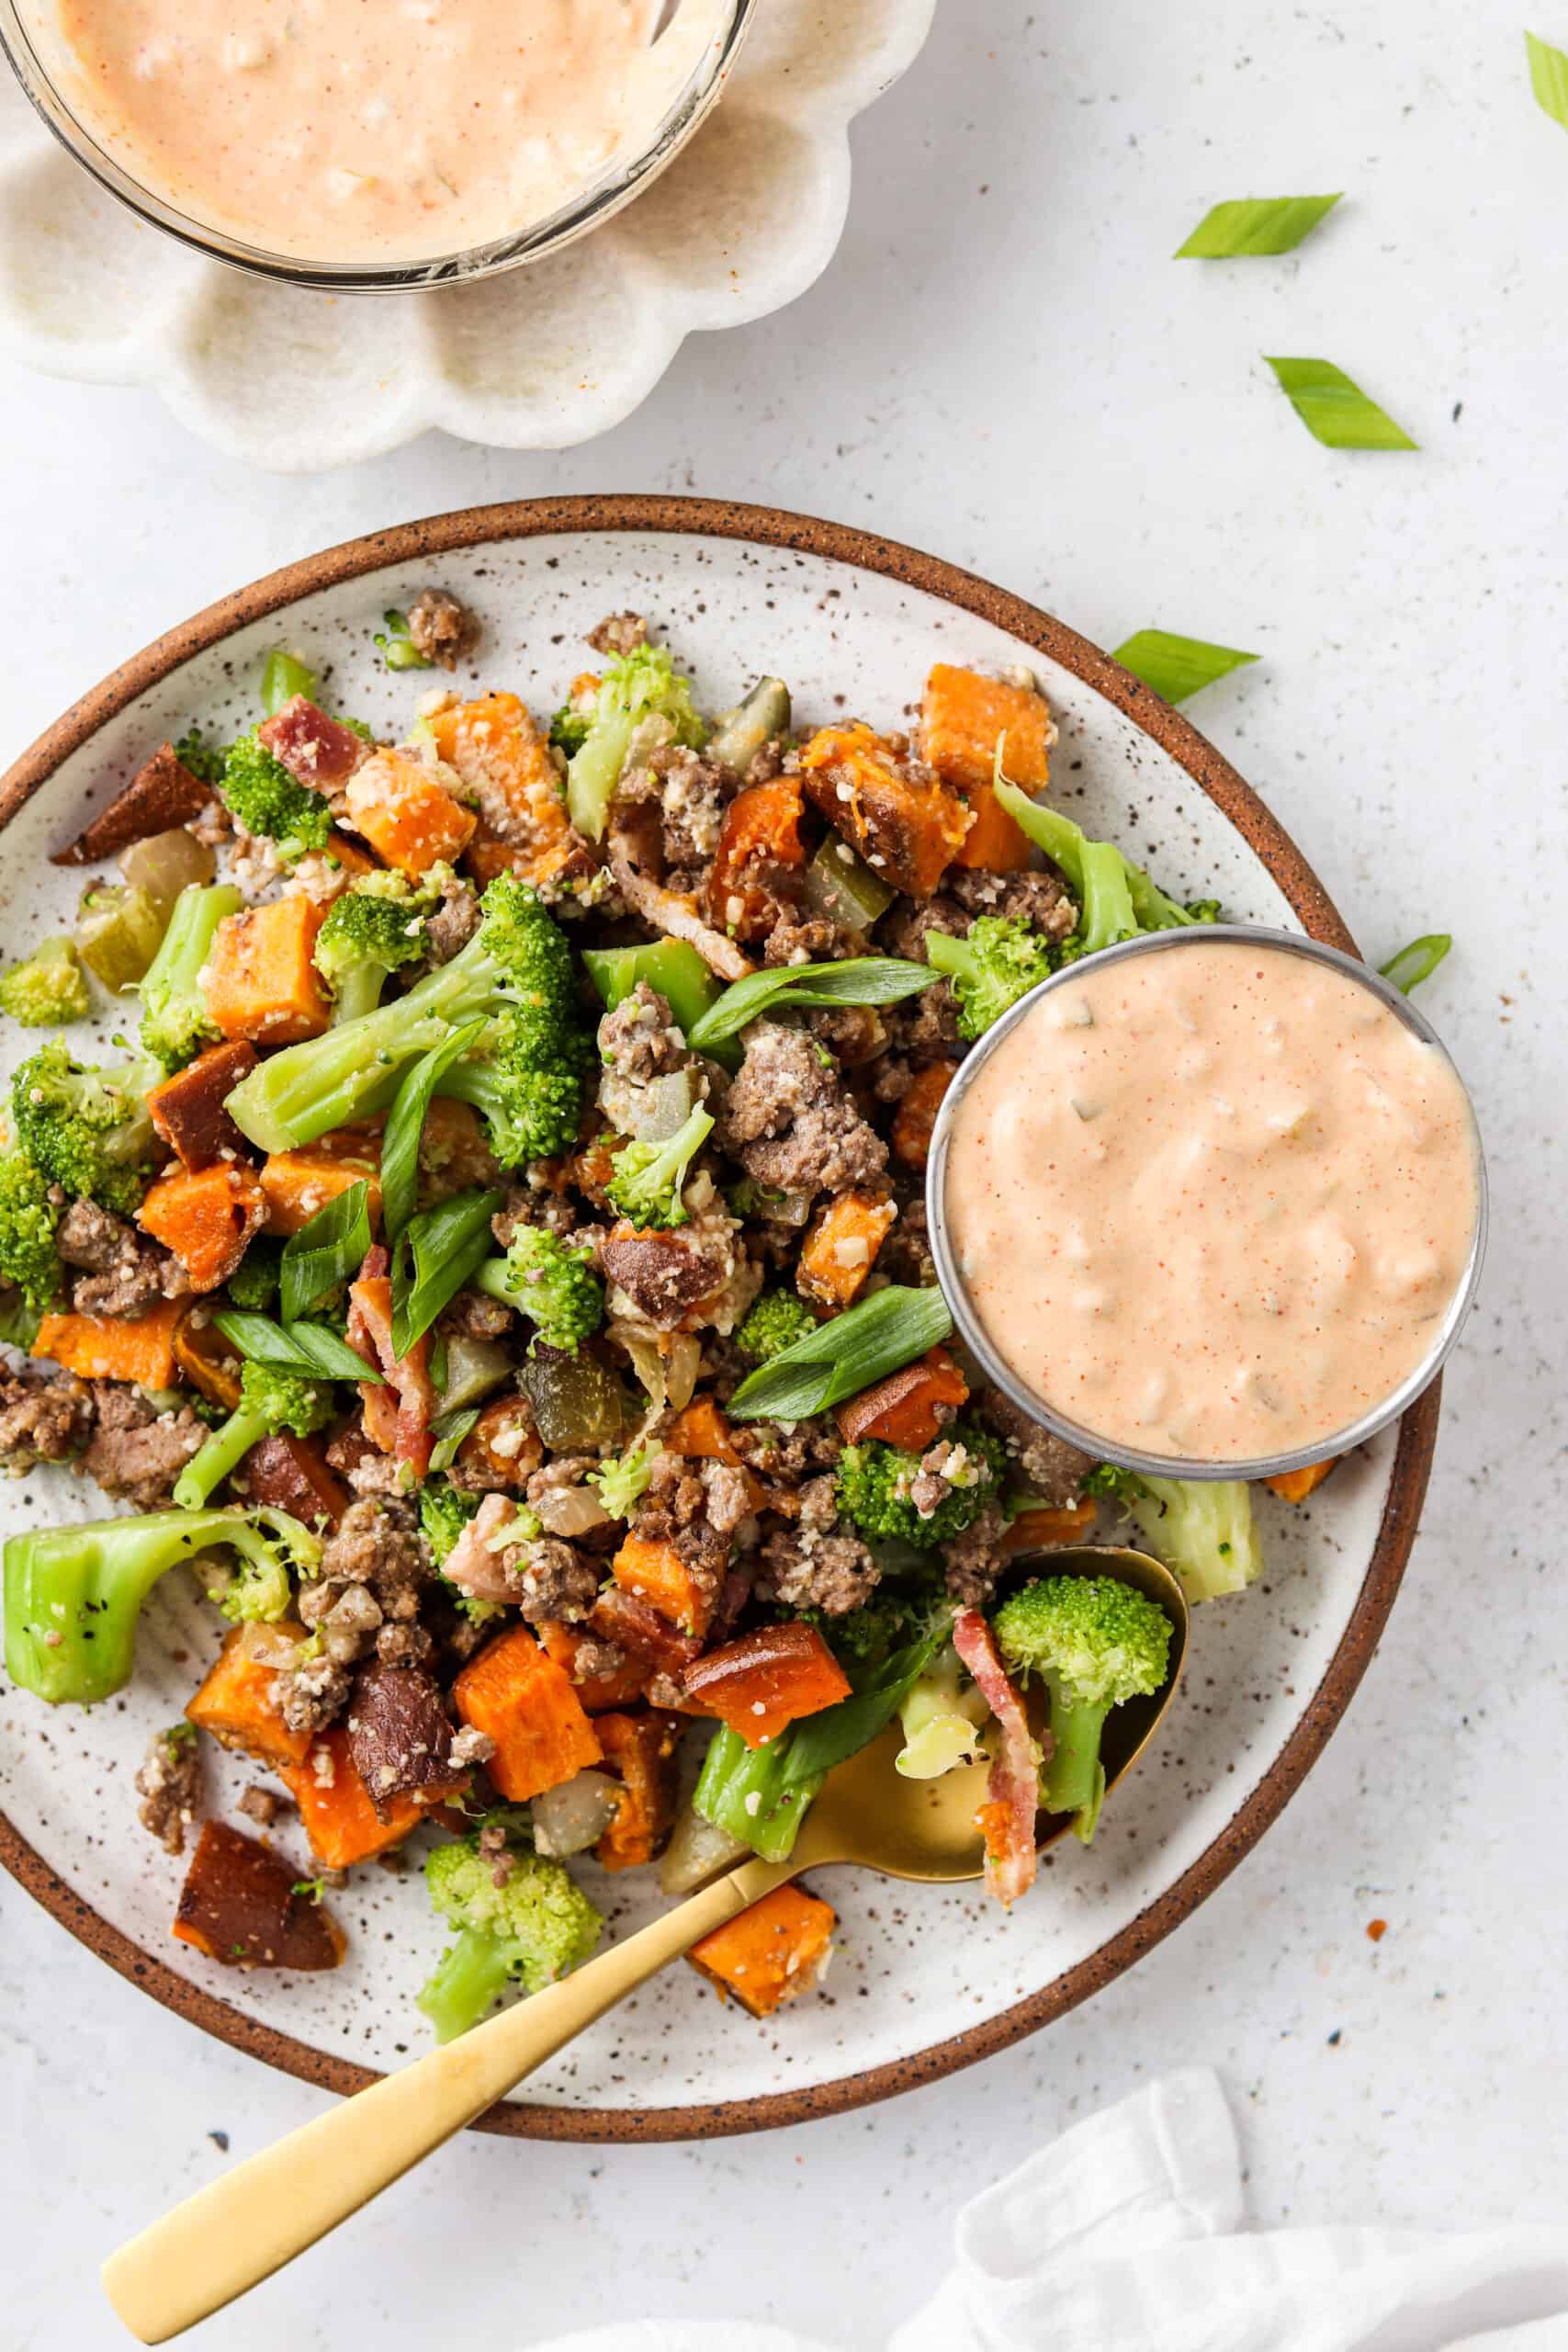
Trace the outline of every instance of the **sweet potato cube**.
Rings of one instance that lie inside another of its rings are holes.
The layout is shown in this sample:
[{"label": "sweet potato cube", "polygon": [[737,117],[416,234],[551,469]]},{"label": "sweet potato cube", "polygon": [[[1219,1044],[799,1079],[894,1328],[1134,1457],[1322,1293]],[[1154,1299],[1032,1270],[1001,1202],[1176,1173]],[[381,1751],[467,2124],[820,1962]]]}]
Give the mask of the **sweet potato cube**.
[{"label": "sweet potato cube", "polygon": [[327,1462],[320,1442],[286,1430],[263,1438],[245,1453],[237,1476],[248,1499],[283,1509],[313,1531],[334,1530],[354,1497]]},{"label": "sweet potato cube", "polygon": [[898,1215],[894,1202],[865,1192],[851,1191],[838,1194],[818,1212],[807,1232],[797,1266],[796,1285],[802,1295],[816,1305],[840,1310],[855,1298],[870,1272],[882,1242]]},{"label": "sweet potato cube", "polygon": [[457,775],[489,820],[485,829],[493,840],[531,855],[556,844],[569,843],[573,837],[558,775],[545,737],[518,695],[501,691],[434,712],[429,722],[439,756]]},{"label": "sweet potato cube", "polygon": [[390,1799],[385,1806],[386,1819],[379,1817],[355,1765],[346,1727],[340,1724],[317,1736],[303,1761],[283,1772],[316,1859],[327,1869],[345,1869],[396,1846],[428,1816],[430,1807],[466,1786],[466,1780],[446,1790],[431,1789]]},{"label": "sweet potato cube", "polygon": [[678,1674],[701,1653],[702,1637],[678,1631],[674,1623],[648,1600],[614,1583],[602,1589],[586,1621],[592,1634],[626,1650],[632,1658],[643,1663],[649,1673]]},{"label": "sweet potato cube", "polygon": [[583,1646],[583,1636],[575,1627],[561,1621],[547,1621],[538,1627],[539,1637],[549,1657],[567,1672],[581,1704],[591,1717],[628,1707],[643,1696],[653,1671],[651,1662],[628,1655],[624,1664],[606,1672],[583,1674],[579,1669],[579,1655]]},{"label": "sweet potato cube", "polygon": [[248,1161],[219,1161],[197,1171],[183,1170],[160,1179],[150,1187],[136,1216],[139,1225],[177,1257],[198,1295],[215,1289],[236,1269],[249,1243],[266,1220],[267,1207],[260,1182]]},{"label": "sweet potato cube", "polygon": [[455,862],[475,831],[475,814],[459,804],[425,763],[400,750],[378,750],[348,780],[345,797],[346,820],[387,865],[417,877],[440,862]]},{"label": "sweet potato cube", "polygon": [[732,1996],[755,2018],[761,2018],[820,1984],[830,1959],[836,1916],[832,1906],[796,1885],[787,1884],[775,1889],[732,1921],[699,1940],[688,1955],[691,1964],[715,1985],[723,1999]]},{"label": "sweet potato cube", "polygon": [[182,1317],[175,1332],[174,1346],[178,1369],[186,1383],[226,1413],[233,1411],[241,1398],[242,1358],[203,1310],[194,1309]]},{"label": "sweet potato cube", "polygon": [[1097,1504],[1090,1498],[1077,1503],[1052,1508],[1044,1507],[1021,1512],[1006,1530],[1001,1546],[1004,1556],[1011,1557],[1022,1552],[1086,1541],[1098,1517]]},{"label": "sweet potato cube", "polygon": [[501,1794],[516,1803],[525,1802],[603,1760],[603,1748],[567,1672],[519,1625],[495,1638],[463,1668],[454,1687],[454,1699],[460,1720],[497,1742],[486,1769]]},{"label": "sweet potato cube", "polygon": [[869,726],[858,722],[819,729],[799,754],[806,792],[827,820],[864,857],[880,877],[916,899],[930,898],[958,853],[973,822],[968,808],[948,784],[913,772]]},{"label": "sweet potato cube", "polygon": [[685,1671],[685,1694],[734,1729],[750,1748],[762,1747],[792,1722],[832,1705],[851,1695],[851,1685],[818,1630],[801,1622],[763,1626],[705,1655]]},{"label": "sweet potato cube", "polygon": [[705,885],[705,902],[711,922],[729,935],[746,941],[765,937],[778,921],[779,902],[772,885],[783,873],[804,865],[807,854],[799,831],[804,811],[800,777],[786,775],[742,789],[729,804],[723,818],[715,860]]},{"label": "sweet potato cube", "polygon": [[265,1229],[272,1235],[289,1236],[299,1231],[321,1208],[362,1180],[368,1183],[368,1211],[373,1228],[380,1218],[379,1136],[368,1131],[344,1129],[321,1137],[307,1148],[269,1155],[260,1171],[260,1187],[265,1206]]},{"label": "sweet potato cube", "polygon": [[301,892],[295,893],[228,917],[220,924],[208,962],[205,989],[209,1015],[224,1038],[243,1038],[270,1046],[294,1043],[322,1034],[331,1023],[331,1007],[311,959],[324,911]]},{"label": "sweet potato cube", "polygon": [[220,1655],[186,1709],[187,1718],[226,1747],[237,1749],[283,1773],[300,1765],[310,1748],[312,1734],[288,1728],[276,1696],[276,1657],[284,1644],[307,1639],[304,1625],[291,1620],[280,1620],[265,1626],[243,1624],[226,1635]]},{"label": "sweet potato cube", "polygon": [[287,1861],[263,1844],[219,1821],[205,1822],[180,1894],[173,1932],[175,1938],[223,1964],[270,1965],[314,1972],[337,1966],[344,1954],[345,1939],[330,1913],[309,1894],[296,1893],[296,1873]]},{"label": "sweet potato cube", "polygon": [[1012,818],[997,804],[991,789],[998,739],[1004,739],[1004,766],[1008,778],[1032,795],[1046,787],[1052,728],[1048,706],[1034,688],[940,662],[928,676],[922,712],[921,746],[924,758],[942,778],[964,795],[976,819],[955,861],[960,866],[1001,871],[1024,870],[1031,863],[1030,842]]},{"label": "sweet potato cube", "polygon": [[1340,1457],[1331,1457],[1326,1460],[1268,1478],[1263,1482],[1269,1490],[1293,1505],[1303,1502],[1328,1477]]},{"label": "sweet potato cube", "polygon": [[244,1139],[225,1108],[226,1096],[257,1066],[257,1054],[248,1040],[237,1039],[207,1049],[186,1068],[152,1088],[145,1100],[154,1128],[189,1170],[200,1171],[228,1155],[243,1158],[246,1150]]},{"label": "sweet potato cube", "polygon": [[178,758],[171,742],[165,741],[115,799],[96,816],[74,842],[51,856],[52,865],[66,867],[97,864],[137,842],[191,821],[207,805],[213,794]]},{"label": "sweet potato cube", "polygon": [[628,1532],[612,1561],[611,1571],[615,1583],[630,1595],[646,1601],[682,1631],[699,1638],[706,1631],[714,1597],[671,1543],[642,1538]]},{"label": "sweet potato cube", "polygon": [[113,1380],[157,1389],[172,1387],[176,1379],[175,1331],[186,1307],[182,1300],[162,1300],[137,1317],[118,1317],[80,1314],[45,1315],[28,1351],[35,1359],[51,1359],[81,1378]]},{"label": "sweet potato cube", "polygon": [[892,1143],[895,1158],[909,1168],[923,1169],[928,1159],[938,1113],[947,1091],[956,1074],[957,1063],[935,1060],[918,1070],[899,1103],[892,1129]]},{"label": "sweet potato cube", "polygon": [[678,1413],[665,1433],[663,1442],[670,1451],[684,1456],[713,1459],[739,1467],[742,1459],[734,1444],[731,1428],[723,1411],[715,1399],[705,1396],[694,1399]]},{"label": "sweet potato cube", "polygon": [[674,1819],[677,1779],[676,1749],[683,1724],[678,1713],[649,1709],[637,1713],[612,1712],[598,1716],[594,1726],[604,1749],[604,1761],[620,1781],[616,1816],[596,1844],[595,1856],[603,1867],[612,1871],[642,1866],[653,1860],[667,1838]]},{"label": "sweet potato cube", "polygon": [[911,1452],[922,1452],[934,1442],[951,1410],[962,1407],[969,1396],[968,1385],[961,1369],[945,1349],[934,1346],[922,1360],[890,1374],[837,1407],[837,1419],[846,1443],[877,1440]]}]

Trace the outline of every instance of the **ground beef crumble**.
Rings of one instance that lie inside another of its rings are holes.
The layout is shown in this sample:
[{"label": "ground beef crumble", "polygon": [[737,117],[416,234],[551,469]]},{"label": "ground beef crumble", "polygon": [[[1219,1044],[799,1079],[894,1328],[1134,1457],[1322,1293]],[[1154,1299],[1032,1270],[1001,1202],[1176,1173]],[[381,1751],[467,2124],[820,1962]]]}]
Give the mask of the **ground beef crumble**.
[{"label": "ground beef crumble", "polygon": [[73,1458],[87,1442],[94,1425],[94,1403],[88,1387],[72,1375],[33,1380],[0,1371],[0,1470],[13,1476],[22,1476],[39,1463],[60,1463]]},{"label": "ground beef crumble", "polygon": [[718,1127],[718,1142],[758,1183],[788,1191],[836,1193],[874,1182],[887,1169],[887,1146],[862,1116],[844,1089],[833,1057],[803,1031],[763,1018],[744,1031],[745,1058],[728,1092]]},{"label": "ground beef crumble", "polygon": [[477,616],[456,597],[445,590],[425,589],[413,599],[406,611],[410,641],[426,662],[455,672],[460,659],[476,647],[481,629]]},{"label": "ground beef crumble", "polygon": [[175,1481],[209,1436],[208,1427],[188,1405],[162,1415],[134,1389],[107,1382],[96,1382],[92,1390],[96,1417],[96,1431],[74,1464],[80,1473],[92,1478],[108,1497],[127,1501],[134,1511],[149,1512],[171,1506]]},{"label": "ground beef crumble", "polygon": [[198,1737],[195,1725],[183,1722],[155,1733],[133,1782],[141,1801],[138,1807],[138,1820],[169,1854],[177,1856],[185,1852],[186,1832],[192,1826],[200,1807],[203,1773]]}]

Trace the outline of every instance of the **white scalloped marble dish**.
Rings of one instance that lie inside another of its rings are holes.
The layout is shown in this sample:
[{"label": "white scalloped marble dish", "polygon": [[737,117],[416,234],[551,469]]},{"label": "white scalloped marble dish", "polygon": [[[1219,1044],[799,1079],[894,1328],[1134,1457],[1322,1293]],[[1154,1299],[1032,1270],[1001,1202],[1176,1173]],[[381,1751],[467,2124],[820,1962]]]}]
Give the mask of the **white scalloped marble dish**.
[{"label": "white scalloped marble dish", "polygon": [[720,103],[673,162],[604,227],[531,264],[475,283],[350,299],[248,277],[190,251],[124,209],[55,141],[9,76],[0,73],[0,344],[43,373],[155,390],[182,422],[219,449],[275,471],[313,471],[380,454],[433,427],[498,448],[558,448],[590,439],[625,419],[654,388],[687,334],[750,322],[795,300],[827,266],[840,236],[850,197],[849,123],[913,62],[930,28],[935,0],[762,0]]},{"label": "white scalloped marble dish", "polygon": [[[539,501],[402,526],[289,568],[175,630],[88,694],[0,783],[0,910],[15,954],[67,919],[76,886],[46,862],[164,737],[200,716],[220,728],[248,714],[260,654],[281,642],[329,675],[334,700],[388,731],[411,720],[424,681],[380,671],[370,639],[383,609],[427,584],[449,586],[484,616],[474,677],[550,710],[581,662],[581,639],[607,610],[644,610],[695,673],[707,704],[723,707],[761,671],[788,678],[803,726],[847,707],[892,724],[916,696],[932,658],[1034,670],[1058,718],[1055,796],[1092,831],[1111,832],[1181,895],[1218,895],[1231,914],[1349,942],[1313,872],[1245,785],[1188,723],[1070,629],[966,574],[864,534],[767,511],[683,499]],[[1352,1694],[1395,1596],[1425,1489],[1438,1408],[1436,1389],[1299,1509],[1258,1495],[1269,1571],[1247,1595],[1195,1611],[1186,1698],[1107,1814],[1092,1849],[1066,1840],[1010,1917],[969,1888],[889,1887],[846,1870],[818,1876],[840,1915],[840,1947],[827,1991],[759,2026],[674,1968],[573,2046],[492,2118],[497,2128],[541,2136],[646,2138],[745,2130],[833,2111],[922,2082],[1008,2044],[1103,1986],[1190,1912],[1246,1852],[1303,1780]],[[135,1826],[131,1778],[152,1730],[176,1718],[218,1640],[214,1613],[169,1577],[145,1610],[134,1682],[101,1709],[57,1711],[0,1685],[0,1860],[108,1962],[211,2033],[321,2085],[349,2091],[423,2042],[413,1996],[444,1941],[417,1885],[369,1867],[330,1899],[351,1937],[345,1965],[324,1977],[237,1972],[197,1957],[168,1933],[182,1871]],[[0,1486],[0,1532],[102,1512],[96,1492],[62,1469]],[[660,1903],[652,1872],[607,1879],[583,1872],[616,1935]],[[214,1792],[226,1809],[254,1771],[215,1758]],[[308,1872],[298,1826],[283,1823],[277,1842]]]}]

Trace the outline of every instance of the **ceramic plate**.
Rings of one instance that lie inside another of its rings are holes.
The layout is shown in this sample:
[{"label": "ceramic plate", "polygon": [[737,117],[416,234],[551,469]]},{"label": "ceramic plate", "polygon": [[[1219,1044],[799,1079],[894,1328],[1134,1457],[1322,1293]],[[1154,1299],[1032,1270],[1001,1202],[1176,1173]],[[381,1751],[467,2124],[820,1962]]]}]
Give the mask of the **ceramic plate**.
[{"label": "ceramic plate", "polygon": [[[498,506],[389,531],[296,565],[210,609],[126,664],[64,717],[0,786],[0,905],[13,954],[67,920],[74,885],[45,862],[159,742],[197,715],[221,725],[249,720],[260,654],[280,641],[331,676],[333,700],[392,733],[408,723],[429,678],[383,673],[369,640],[383,609],[427,583],[447,584],[484,616],[480,675],[548,712],[588,657],[582,637],[606,611],[643,609],[696,673],[707,707],[723,707],[762,670],[788,678],[802,723],[852,710],[893,725],[918,697],[931,660],[1028,665],[1039,675],[1060,725],[1053,793],[1091,831],[1111,833],[1181,896],[1217,895],[1231,913],[1352,944],[1314,875],[1247,786],[1192,729],[1100,652],[1039,611],[940,562],[846,528],[706,502],[613,498]],[[680,1966],[587,2035],[489,2120],[498,2129],[558,2136],[672,2136],[743,2130],[835,2110],[926,2080],[1003,2046],[1100,1987],[1180,1921],[1243,1855],[1299,1784],[1351,1695],[1391,1605],[1416,1525],[1437,1422],[1435,1388],[1400,1426],[1342,1468],[1304,1509],[1259,1497],[1269,1569],[1250,1593],[1196,1611],[1187,1694],[1087,1852],[1067,1840],[1011,1917],[967,1892],[886,1886],[845,1871],[822,1875],[840,1916],[840,1949],[827,1992],[763,2026],[718,2003]],[[136,1826],[131,1779],[152,1730],[176,1718],[218,1637],[212,1612],[166,1580],[145,1611],[134,1685],[96,1712],[52,1711],[7,1687],[0,1698],[0,1860],[103,1958],[205,2029],[288,2070],[345,2091],[423,2045],[413,1995],[445,1941],[418,1886],[370,1866],[332,1899],[352,1939],[346,1965],[326,1977],[238,1973],[194,1956],[168,1935],[180,1871]],[[50,1470],[0,1496],[6,1531],[101,1509],[83,1482]],[[638,1924],[660,1900],[649,1873],[590,1885],[617,1933]],[[251,1774],[222,1758],[212,1769],[231,1801]],[[284,1826],[278,1840],[308,1870],[298,1829]]]}]

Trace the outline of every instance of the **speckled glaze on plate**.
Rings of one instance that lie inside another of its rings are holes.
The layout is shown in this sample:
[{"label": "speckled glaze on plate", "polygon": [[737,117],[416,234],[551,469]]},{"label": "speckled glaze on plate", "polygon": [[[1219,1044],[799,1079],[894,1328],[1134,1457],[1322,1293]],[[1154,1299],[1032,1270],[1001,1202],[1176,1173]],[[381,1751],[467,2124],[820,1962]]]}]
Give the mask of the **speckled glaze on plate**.
[{"label": "speckled glaze on plate", "polygon": [[[280,641],[330,674],[333,699],[381,727],[406,723],[428,679],[380,673],[369,639],[383,609],[427,583],[446,584],[477,606],[488,625],[475,673],[549,710],[585,658],[581,636],[608,610],[645,609],[720,707],[761,670],[789,677],[803,723],[851,709],[892,725],[916,698],[931,659],[1029,664],[1041,678],[1061,726],[1053,793],[1068,812],[1121,841],[1183,895],[1218,895],[1231,913],[1354,945],[1306,862],[1235,773],[1182,718],[1103,654],[1036,608],[931,558],[845,527],[762,509],[689,500],[607,496],[494,506],[389,529],[298,563],[212,607],[128,662],[81,700],[0,781],[0,903],[9,948],[20,953],[67,917],[73,889],[45,860],[188,717],[248,718],[259,654]],[[1188,1695],[1087,1852],[1070,1842],[1049,1856],[1036,1892],[1008,1918],[969,1891],[893,1887],[845,1871],[821,1876],[840,1914],[840,1948],[827,1993],[758,2026],[675,1969],[576,2044],[484,2126],[539,2137],[631,2139],[714,2135],[801,2120],[909,2088],[1006,2046],[1100,1989],[1180,1922],[1233,1868],[1296,1790],[1350,1699],[1392,1604],[1416,1527],[1439,1412],[1437,1388],[1298,1510],[1259,1497],[1269,1571],[1251,1594],[1195,1611]],[[168,1578],[148,1604],[133,1686],[88,1715],[0,1690],[0,1860],[68,1928],[122,1973],[209,2032],[305,2078],[346,2093],[423,2043],[412,1996],[444,1941],[418,1888],[371,1866],[331,1899],[352,1939],[348,1962],[329,1978],[245,1976],[196,1958],[167,1934],[181,1871],[135,1826],[131,1779],[151,1731],[176,1717],[217,1638],[212,1612]],[[62,1472],[43,1472],[0,1495],[5,1530],[102,1510],[96,1493]],[[650,1875],[597,1881],[588,1873],[615,1934],[660,1902]],[[220,1758],[212,1783],[230,1801],[254,1774]],[[308,1867],[298,1830],[283,1823],[277,1842]]]}]

